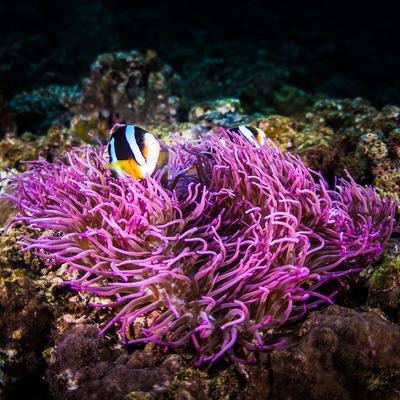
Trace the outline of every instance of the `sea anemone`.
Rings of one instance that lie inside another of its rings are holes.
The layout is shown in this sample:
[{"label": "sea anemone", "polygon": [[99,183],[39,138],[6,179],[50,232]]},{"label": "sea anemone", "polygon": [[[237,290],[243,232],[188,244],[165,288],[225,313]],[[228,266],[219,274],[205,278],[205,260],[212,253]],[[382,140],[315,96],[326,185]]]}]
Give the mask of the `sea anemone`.
[{"label": "sea anemone", "polygon": [[124,343],[151,342],[162,345],[165,349],[194,347],[197,353],[197,363],[214,362],[227,353],[235,361],[254,362],[259,351],[270,349],[283,343],[272,336],[285,324],[298,319],[322,302],[331,302],[331,295],[320,290],[327,281],[358,271],[378,256],[393,230],[396,204],[391,198],[378,196],[373,189],[359,186],[351,178],[339,180],[332,190],[319,174],[307,168],[300,159],[281,151],[271,143],[257,148],[240,137],[222,130],[206,137],[200,144],[180,145],[171,149],[170,166],[174,182],[164,179],[161,173],[140,181],[130,177],[114,178],[107,169],[104,148],[77,148],[68,153],[67,162],[32,161],[28,171],[14,176],[4,196],[18,207],[18,213],[12,221],[22,221],[45,232],[37,239],[25,237],[21,242],[25,250],[32,249],[50,262],[67,263],[77,278],[68,282],[73,289],[92,293],[95,298],[107,298],[109,302],[95,305],[116,308],[116,314],[102,330],[102,334],[116,323]]}]

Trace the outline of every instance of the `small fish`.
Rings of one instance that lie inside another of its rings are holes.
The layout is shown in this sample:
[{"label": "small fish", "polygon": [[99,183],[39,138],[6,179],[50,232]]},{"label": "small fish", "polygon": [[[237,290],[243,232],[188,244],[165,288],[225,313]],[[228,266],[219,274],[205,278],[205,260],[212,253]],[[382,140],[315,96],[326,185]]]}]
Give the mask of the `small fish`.
[{"label": "small fish", "polygon": [[116,124],[111,131],[111,137],[108,146],[110,161],[109,167],[119,176],[123,176],[125,172],[136,179],[143,179],[146,175],[150,175],[155,171],[160,154],[160,144],[153,134],[140,127],[133,125],[128,125]]},{"label": "small fish", "polygon": [[228,134],[232,132],[242,136],[249,142],[253,144],[257,147],[261,146],[265,143],[266,135],[261,129],[253,127],[241,125],[227,130]]}]

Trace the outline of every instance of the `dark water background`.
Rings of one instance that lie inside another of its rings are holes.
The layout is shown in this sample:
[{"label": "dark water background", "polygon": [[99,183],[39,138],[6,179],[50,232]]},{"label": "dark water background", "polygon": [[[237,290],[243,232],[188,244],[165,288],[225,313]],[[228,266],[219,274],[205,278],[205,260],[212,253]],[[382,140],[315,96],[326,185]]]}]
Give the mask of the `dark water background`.
[{"label": "dark water background", "polygon": [[364,97],[379,106],[389,103],[400,104],[399,2],[359,2],[340,3],[332,1],[309,2],[267,1],[238,2],[230,1],[126,1],[120,0],[88,1],[70,0],[40,1],[0,1],[0,92],[7,98],[19,92],[54,83],[67,84],[77,83],[88,73],[90,64],[99,53],[118,50],[136,49],[140,50],[155,49],[161,58],[172,65],[188,84],[206,80],[219,82],[215,93],[203,93],[195,84],[190,95],[198,98],[225,95],[235,95],[240,82],[262,74],[278,76],[288,83],[311,93],[321,92],[334,97]]}]

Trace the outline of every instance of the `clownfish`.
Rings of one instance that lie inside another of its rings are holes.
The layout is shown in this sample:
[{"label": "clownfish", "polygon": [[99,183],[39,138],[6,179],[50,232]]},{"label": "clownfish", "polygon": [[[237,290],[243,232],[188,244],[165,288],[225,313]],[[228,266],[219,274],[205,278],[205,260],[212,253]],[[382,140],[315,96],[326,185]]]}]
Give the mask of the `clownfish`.
[{"label": "clownfish", "polygon": [[233,133],[237,134],[244,137],[247,141],[258,147],[262,146],[265,142],[266,136],[264,132],[261,129],[253,127],[247,126],[241,125],[243,126],[238,126],[227,130],[228,134]]},{"label": "clownfish", "polygon": [[108,150],[110,161],[109,166],[118,176],[122,176],[126,173],[137,179],[143,179],[146,175],[150,175],[155,171],[160,154],[160,144],[153,134],[140,127],[133,125],[128,125],[116,124],[111,131],[111,137],[108,144]]}]

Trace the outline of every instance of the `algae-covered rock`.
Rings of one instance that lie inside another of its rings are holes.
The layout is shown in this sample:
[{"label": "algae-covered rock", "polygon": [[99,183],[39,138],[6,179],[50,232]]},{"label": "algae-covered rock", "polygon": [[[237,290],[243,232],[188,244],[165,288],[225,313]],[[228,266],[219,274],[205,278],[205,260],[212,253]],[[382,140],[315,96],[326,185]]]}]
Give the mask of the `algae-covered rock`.
[{"label": "algae-covered rock", "polygon": [[8,135],[0,141],[0,171],[9,168],[14,168],[20,171],[26,170],[26,166],[22,161],[35,160],[40,158],[48,160],[53,160],[57,158],[63,158],[67,150],[82,143],[81,139],[74,135],[68,128],[58,125],[54,125],[47,130],[47,135],[38,137],[29,132],[24,133],[22,136]]},{"label": "algae-covered rock", "polygon": [[51,327],[52,312],[42,297],[35,282],[27,276],[15,274],[6,278],[0,277],[0,359],[2,360],[0,390],[1,398],[10,399],[20,398],[25,389],[24,382],[29,381],[31,390],[39,394],[47,391],[40,377],[44,364],[43,359],[40,354],[40,349],[46,341]]},{"label": "algae-covered rock", "polygon": [[189,121],[194,122],[201,120],[202,117],[210,113],[218,113],[222,114],[233,113],[243,113],[243,109],[240,102],[240,99],[236,98],[218,98],[218,99],[202,102],[197,103],[190,109],[189,114]]},{"label": "algae-covered rock", "polygon": [[398,320],[400,319],[400,244],[396,241],[392,241],[384,253],[379,263],[373,267],[368,280],[368,304],[373,307],[377,307],[386,312]]},{"label": "algae-covered rock", "polygon": [[97,399],[101,396],[110,400],[128,398],[160,398],[172,380],[175,372],[180,368],[180,362],[173,361],[177,356],[165,356],[158,352],[142,351],[138,350],[130,354],[122,348],[117,346],[109,340],[98,336],[99,330],[93,325],[78,324],[56,338],[56,344],[49,361],[49,368],[47,374],[47,381],[54,399]]},{"label": "algae-covered rock", "polygon": [[243,108],[241,104],[240,99],[232,97],[233,98],[220,98],[213,100],[206,101],[198,103],[191,108],[189,112],[189,122],[200,124],[205,129],[210,129],[214,126],[218,125],[226,127],[232,127],[240,125],[252,124],[255,118],[244,113]]},{"label": "algae-covered rock", "polygon": [[19,132],[23,132],[27,130],[37,133],[45,133],[48,128],[54,123],[67,121],[69,117],[69,110],[78,102],[81,95],[80,88],[76,85],[69,86],[53,85],[39,88],[29,92],[23,92],[16,95],[10,100],[10,106],[15,116]]},{"label": "algae-covered rock", "polygon": [[0,94],[0,140],[6,133],[15,132],[16,129],[15,116],[14,114],[5,100],[1,93]]},{"label": "algae-covered rock", "polygon": [[312,168],[321,171],[328,180],[334,175],[343,176],[346,170],[360,183],[375,185],[380,193],[398,196],[400,189],[400,109],[394,106],[387,106],[379,111],[363,99],[345,100],[324,99],[318,101],[304,113],[296,116],[286,117],[275,115],[257,120],[257,126],[265,131],[267,135],[284,150],[300,155],[306,164]]},{"label": "algae-covered rock", "polygon": [[303,113],[315,102],[318,97],[305,92],[305,91],[293,86],[286,85],[282,85],[279,89],[273,92],[272,104],[276,113],[291,116],[297,115]]},{"label": "algae-covered rock", "polygon": [[[133,50],[126,52],[114,52],[100,55],[92,65],[90,75],[83,83],[83,94],[79,104],[73,111],[76,119],[91,120],[97,120],[101,124],[107,123],[110,128],[111,122],[125,121],[131,123],[145,124],[151,122],[176,122],[180,101],[176,95],[179,80],[177,76],[169,66],[161,63],[156,53],[150,49],[146,54]],[[75,121],[72,128],[79,127],[79,122]]]},{"label": "algae-covered rock", "polygon": [[164,354],[152,346],[134,350],[131,354],[109,339],[97,337],[98,329],[92,324],[79,324],[57,336],[49,358],[46,378],[54,399],[74,399],[78,398],[97,399],[99,395],[112,399],[244,399],[327,399],[331,398],[356,399],[392,399],[392,391],[400,382],[400,360],[392,355],[399,353],[400,328],[373,312],[361,312],[338,306],[332,306],[313,314],[303,323],[287,332],[288,345],[265,356],[259,365],[252,366],[227,364],[221,361],[212,368],[194,368],[190,354]]},{"label": "algae-covered rock", "polygon": [[342,399],[396,399],[395,393],[400,384],[400,357],[396,356],[400,353],[400,327],[385,320],[378,314],[371,312],[361,312],[338,306],[331,306],[326,309],[311,315],[302,326],[299,332],[300,336],[298,340],[279,350],[274,351],[271,356],[271,367],[273,374],[271,399],[305,399],[316,400],[337,398]]}]

